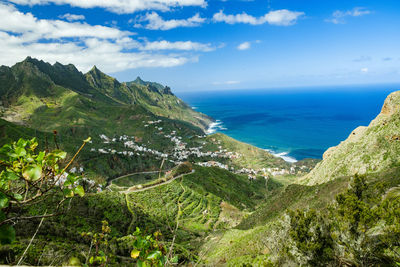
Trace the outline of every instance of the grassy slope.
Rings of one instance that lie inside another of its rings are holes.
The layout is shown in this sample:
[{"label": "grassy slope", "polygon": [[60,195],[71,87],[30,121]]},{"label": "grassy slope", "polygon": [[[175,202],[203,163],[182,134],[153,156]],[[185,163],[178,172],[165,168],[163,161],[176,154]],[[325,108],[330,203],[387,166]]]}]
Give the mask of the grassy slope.
[{"label": "grassy slope", "polygon": [[310,184],[322,183],[336,178],[342,176],[382,171],[400,165],[400,90],[389,95],[385,101],[382,111],[370,124],[368,127],[359,127],[352,132],[348,138],[337,146],[329,149],[324,154],[324,160],[317,165],[310,173],[303,178],[303,183]]},{"label": "grassy slope", "polygon": [[204,262],[208,265],[214,265],[221,264],[234,266],[246,264],[253,265],[261,259],[266,259],[268,255],[269,232],[274,229],[274,223],[284,214],[287,209],[308,208],[322,209],[333,200],[336,195],[347,188],[351,175],[355,173],[366,173],[367,180],[372,184],[379,184],[388,191],[400,184],[399,152],[399,144],[398,139],[400,111],[400,91],[390,95],[386,101],[381,114],[372,122],[368,128],[363,127],[356,129],[349,139],[343,142],[337,147],[327,151],[322,162],[307,176],[305,181],[312,185],[293,184],[287,179],[270,179],[267,183],[267,188],[270,190],[268,200],[241,221],[235,229],[223,230],[210,236],[207,243],[202,247],[201,252],[204,256]]},{"label": "grassy slope", "polygon": [[[234,266],[245,264],[253,265],[258,259],[268,256],[268,237],[274,223],[284,214],[287,209],[308,208],[323,209],[329,203],[334,200],[335,195],[345,190],[348,186],[351,177],[342,177],[326,183],[312,186],[298,185],[293,184],[276,188],[270,199],[241,222],[237,228],[226,230],[222,230],[209,236],[207,242],[202,246],[200,254],[204,255],[204,261],[206,265],[213,266],[219,264],[224,264]],[[387,190],[400,185],[400,168],[398,167],[387,171],[375,173],[371,173],[367,175],[367,181],[373,184],[379,183]]]},{"label": "grassy slope", "polygon": [[[79,156],[78,161],[87,162],[88,177],[97,178],[101,181],[109,177],[113,177],[132,172],[144,170],[150,170],[161,164],[160,160],[154,158],[138,157],[130,158],[119,155],[106,155],[90,153],[91,147],[96,149],[104,147],[99,137],[100,134],[105,134],[110,137],[125,135],[139,137],[147,147],[158,150],[173,150],[173,144],[164,138],[160,132],[151,127],[145,128],[146,121],[163,119],[161,123],[156,126],[162,127],[168,133],[176,131],[178,135],[185,137],[202,134],[200,129],[188,122],[180,121],[155,115],[143,105],[130,105],[116,101],[98,88],[94,88],[87,82],[85,77],[71,65],[64,66],[60,64],[51,65],[47,63],[29,58],[22,62],[17,64],[11,68],[1,67],[0,72],[0,88],[2,105],[8,109],[1,108],[0,112],[6,112],[1,116],[27,126],[33,130],[24,130],[8,123],[2,123],[3,136],[12,136],[16,139],[22,136],[29,138],[35,136],[36,132],[47,132],[49,145],[53,144],[52,130],[58,130],[58,141],[61,147],[72,155],[80,146],[82,140],[89,136],[93,137],[93,144],[89,145]],[[118,91],[122,87],[127,88],[110,77],[100,74],[112,80],[108,81],[97,81],[105,88]],[[26,133],[19,135],[15,134],[17,128]],[[115,83],[122,86],[114,88],[110,85]],[[44,142],[44,138],[40,141]]]},{"label": "grassy slope", "polygon": [[134,212],[139,210],[147,216],[148,220],[142,222],[146,228],[151,227],[164,229],[168,234],[169,230],[166,226],[167,223],[173,226],[177,217],[179,206],[181,207],[180,220],[180,228],[177,240],[180,246],[183,246],[193,251],[203,242],[205,236],[215,229],[222,229],[227,227],[231,224],[233,219],[228,220],[221,217],[227,212],[231,212],[232,217],[237,216],[241,218],[242,214],[241,210],[252,210],[259,203],[265,191],[265,185],[263,186],[261,181],[251,184],[245,177],[239,176],[218,168],[195,167],[196,172],[186,176],[182,179],[178,179],[169,184],[164,185],[145,191],[127,194],[127,198],[129,205]]},{"label": "grassy slope", "polygon": [[160,91],[160,85],[156,87],[150,83],[146,85],[141,85],[140,83],[130,82],[125,84],[129,85],[128,86],[134,93],[138,102],[156,115],[163,116],[168,118],[180,120],[189,122],[205,130],[212,121],[212,119],[206,115],[195,111],[181,100],[171,93],[161,94]]},{"label": "grassy slope", "polygon": [[274,156],[270,153],[264,150],[242,142],[236,140],[228,136],[221,133],[217,133],[207,137],[208,144],[204,147],[212,151],[218,150],[218,147],[221,146],[229,151],[237,152],[243,155],[243,156],[236,159],[232,159],[232,165],[239,167],[252,168],[257,169],[273,167],[282,168],[287,168],[291,165],[282,159]]},{"label": "grassy slope", "polygon": [[[147,232],[161,230],[168,243],[173,238],[169,227],[174,228],[179,209],[179,222],[180,226],[177,233],[176,250],[182,259],[194,259],[198,249],[204,241],[204,237],[216,229],[226,229],[235,217],[241,218],[246,210],[253,210],[260,201],[265,191],[265,185],[262,180],[250,184],[247,178],[233,174],[218,168],[196,167],[196,172],[167,184],[141,192],[130,193],[126,195],[116,192],[106,192],[95,194],[88,194],[83,198],[74,198],[69,205],[71,208],[67,214],[59,217],[46,219],[40,230],[35,242],[35,250],[30,251],[31,263],[42,253],[41,249],[52,247],[58,249],[58,253],[63,253],[69,257],[74,255],[82,259],[82,253],[88,250],[88,244],[80,237],[80,233],[86,231],[98,231],[101,220],[108,220],[113,231],[111,235],[115,238],[111,243],[113,252],[120,256],[129,257],[129,244],[125,244],[121,241],[128,238],[138,225]],[[13,257],[22,252],[21,248],[25,245],[37,225],[38,221],[32,220],[16,226],[19,242],[11,247]],[[35,205],[30,210],[30,214],[43,214],[47,207],[46,205]],[[52,259],[45,254],[42,259],[44,264],[50,264]],[[6,246],[0,249],[0,255],[9,251],[10,247]],[[222,216],[229,213],[231,222]],[[61,241],[65,245],[62,248],[58,247]]]}]

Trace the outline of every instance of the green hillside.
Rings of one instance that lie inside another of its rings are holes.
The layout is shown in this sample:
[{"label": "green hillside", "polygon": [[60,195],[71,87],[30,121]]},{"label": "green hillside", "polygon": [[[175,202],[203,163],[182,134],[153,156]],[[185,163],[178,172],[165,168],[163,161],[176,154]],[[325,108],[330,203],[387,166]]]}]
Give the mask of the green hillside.
[{"label": "green hillside", "polygon": [[[139,232],[153,242],[146,253],[156,247],[159,251],[146,256],[151,262],[160,253],[170,260],[167,266],[391,266],[399,263],[400,209],[400,92],[392,93],[385,102],[380,115],[368,126],[355,129],[347,140],[325,152],[323,160],[307,159],[294,163],[288,163],[265,150],[240,142],[221,133],[205,135],[205,129],[213,119],[195,111],[174,95],[169,87],[137,78],[131,82],[121,83],[94,67],[84,75],[72,65],[52,64],[29,58],[11,67],[0,66],[0,147],[21,138],[38,140],[37,151],[46,151],[34,156],[29,154],[33,148],[20,148],[24,141],[2,148],[0,161],[1,195],[0,232],[16,230],[16,241],[0,247],[0,263],[15,265],[23,254],[25,265],[69,265],[88,262],[88,254],[101,249],[107,257],[107,266],[136,266],[140,239]],[[45,153],[59,149],[67,151],[66,159],[60,157],[60,167],[43,165],[44,157],[52,162],[54,155]],[[25,218],[13,219],[13,229],[1,225],[9,214],[19,214]],[[23,189],[38,188],[31,204],[24,205],[28,195]],[[66,165],[88,136],[83,148],[71,164]],[[41,191],[43,182],[56,188]],[[109,240],[99,245],[93,240],[105,237]],[[12,188],[20,188],[17,193],[7,194]],[[43,178],[40,183],[33,179],[38,175]],[[83,176],[81,180],[72,180],[76,175]],[[7,239],[0,234],[0,243]],[[58,183],[65,174],[67,180]],[[43,214],[53,214],[42,220]],[[29,169],[26,164],[37,164]],[[44,199],[38,198],[49,192]]]},{"label": "green hillside", "polygon": [[[312,208],[320,211],[324,211],[328,205],[334,202],[336,195],[346,190],[352,177],[342,177],[326,183],[310,186],[293,184],[286,186],[282,186],[277,189],[273,189],[270,193],[270,197],[257,209],[245,217],[238,226],[232,229],[220,231],[211,235],[204,244],[200,250],[206,265],[211,266],[219,265],[236,266],[246,264],[253,266],[259,264],[262,266],[270,263],[270,259],[279,256],[275,254],[278,251],[272,251],[272,247],[277,246],[276,242],[282,242],[280,235],[284,236],[284,232],[279,232],[282,225],[281,219],[285,217],[287,210],[308,209]],[[389,192],[399,187],[400,183],[400,168],[395,168],[388,171],[365,175],[365,177],[372,189],[377,188],[384,192]]]},{"label": "green hillside", "polygon": [[[219,168],[196,167],[194,174],[189,174],[170,183],[146,191],[129,193],[105,192],[94,194],[88,194],[82,199],[75,198],[71,204],[73,208],[64,216],[46,219],[35,241],[36,250],[31,251],[29,258],[32,265],[37,263],[39,253],[44,249],[49,248],[57,249],[60,254],[69,256],[61,257],[53,264],[60,264],[72,256],[77,257],[84,261],[82,251],[87,251],[90,247],[80,236],[80,232],[95,231],[99,226],[99,221],[106,219],[112,229],[112,252],[116,255],[115,264],[122,264],[131,244],[125,242],[130,238],[136,227],[140,227],[151,233],[158,230],[163,233],[167,245],[172,235],[170,227],[174,228],[178,220],[180,225],[177,232],[176,251],[182,261],[197,260],[197,251],[206,236],[217,229],[224,229],[236,224],[242,218],[244,214],[254,209],[263,199],[265,191],[265,187],[262,180],[252,183],[245,177],[236,175]],[[31,233],[38,223],[34,220],[17,227],[18,239],[18,245],[1,247],[0,254],[7,253],[10,260],[20,253],[19,249],[30,240]],[[33,207],[26,212],[31,215],[43,213],[47,206]],[[42,264],[50,264],[54,258],[45,255],[41,257]],[[64,246],[59,247],[61,240]],[[133,264],[128,261],[123,264]]]},{"label": "green hillside", "polygon": [[392,168],[400,164],[400,90],[389,95],[385,101],[380,114],[372,121],[368,127],[361,126],[352,131],[348,138],[337,146],[330,148],[324,153],[323,160],[308,174],[302,180],[302,182],[309,185],[326,182],[341,176],[379,172]]},{"label": "green hillside", "polygon": [[[0,74],[1,105],[0,114],[4,120],[26,127],[31,137],[37,136],[43,145],[55,147],[53,131],[57,131],[56,139],[60,148],[72,154],[79,148],[82,140],[89,136],[92,137],[92,141],[80,155],[75,165],[84,167],[86,175],[100,183],[119,176],[140,171],[154,171],[161,165],[162,159],[161,154],[174,155],[165,162],[164,169],[172,168],[180,161],[188,159],[193,162],[201,162],[216,161],[225,165],[232,165],[237,171],[241,168],[254,169],[261,175],[261,169],[271,167],[288,170],[290,166],[283,161],[260,149],[236,141],[220,134],[203,139],[203,131],[211,121],[206,115],[196,112],[175,96],[169,87],[153,82],[146,82],[138,78],[134,82],[121,83],[94,67],[86,74],[79,72],[73,65],[51,64],[28,57],[26,60],[11,67],[2,67]],[[127,149],[124,143],[129,141],[137,149],[151,149],[150,154]],[[13,124],[4,124],[4,135],[13,135],[8,131],[15,132]],[[237,153],[236,157],[227,156],[228,151],[232,154]],[[182,146],[178,152],[175,150],[178,146]],[[221,143],[226,151],[220,149]],[[217,138],[220,145],[213,141]],[[45,134],[38,137],[38,132]]]},{"label": "green hillside", "polygon": [[[205,115],[194,111],[171,93],[170,88],[159,85],[157,90],[152,84],[144,85],[133,83],[120,83],[115,79],[103,73],[95,67],[85,75],[80,72],[72,65],[64,65],[57,63],[53,65],[29,57],[22,62],[18,63],[11,67],[2,66],[0,70],[0,87],[2,106],[7,107],[6,117],[10,119],[14,118],[22,122],[29,119],[30,113],[44,111],[40,109],[53,109],[68,108],[72,110],[71,105],[82,106],[94,112],[98,106],[105,106],[123,108],[135,104],[143,107],[159,116],[167,117],[189,122],[204,129],[212,120]],[[119,114],[125,111],[120,109]],[[173,115],[174,111],[178,113]]]}]

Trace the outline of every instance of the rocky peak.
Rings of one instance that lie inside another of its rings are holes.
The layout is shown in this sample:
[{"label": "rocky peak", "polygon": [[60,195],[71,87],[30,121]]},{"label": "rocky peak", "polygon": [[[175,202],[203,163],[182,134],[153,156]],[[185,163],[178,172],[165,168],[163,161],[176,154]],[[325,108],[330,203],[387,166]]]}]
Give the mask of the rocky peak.
[{"label": "rocky peak", "polygon": [[381,113],[381,114],[386,115],[391,115],[395,113],[400,111],[400,91],[398,91],[390,94],[386,99],[382,108]]}]

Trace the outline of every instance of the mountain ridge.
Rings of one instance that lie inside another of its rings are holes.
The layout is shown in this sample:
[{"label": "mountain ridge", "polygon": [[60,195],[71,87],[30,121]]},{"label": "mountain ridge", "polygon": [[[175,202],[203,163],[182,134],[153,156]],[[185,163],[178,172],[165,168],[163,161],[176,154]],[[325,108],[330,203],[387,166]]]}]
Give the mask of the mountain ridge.
[{"label": "mountain ridge", "polygon": [[18,100],[21,96],[33,97],[39,106],[42,99],[51,96],[56,99],[58,91],[68,92],[70,90],[80,95],[90,101],[100,101],[108,105],[141,105],[156,115],[179,120],[186,121],[200,128],[204,131],[213,120],[208,116],[195,111],[174,95],[169,87],[157,83],[147,82],[143,81],[144,85],[133,82],[125,82],[121,83],[116,79],[102,72],[95,66],[85,74],[81,73],[73,64],[63,65],[57,62],[52,65],[41,60],[28,57],[23,61],[18,63],[10,67],[1,66],[0,71],[0,100],[5,108],[14,104],[19,105]]},{"label": "mountain ridge", "polygon": [[[131,82],[123,83],[94,67],[84,75],[73,66],[47,63],[30,58],[12,67],[0,67],[0,91],[2,99],[0,105],[0,117],[0,142],[6,143],[21,138],[39,138],[39,150],[59,147],[73,155],[87,136],[93,137],[85,146],[68,171],[84,176],[88,184],[83,198],[72,198],[72,208],[65,216],[46,218],[25,261],[34,264],[54,264],[54,254],[72,255],[82,262],[86,260],[82,252],[92,249],[87,242],[82,241],[80,232],[97,232],[100,221],[107,220],[112,230],[109,250],[115,258],[114,266],[134,264],[130,256],[134,230],[138,227],[147,233],[162,232],[166,247],[175,241],[173,254],[178,256],[179,264],[199,263],[208,266],[269,266],[274,256],[270,248],[280,236],[291,237],[280,230],[283,225],[281,219],[288,217],[287,209],[314,209],[321,211],[335,201],[335,197],[349,187],[353,175],[365,170],[364,178],[369,182],[375,183],[381,192],[399,196],[400,164],[400,91],[390,94],[384,104],[380,115],[368,126],[355,129],[347,140],[325,152],[324,159],[308,175],[301,177],[315,162],[288,163],[264,150],[235,140],[221,133],[207,135],[196,125],[207,122],[207,117],[195,112],[172,93],[169,87],[156,83],[143,81],[140,77]],[[16,261],[32,237],[38,222],[30,220],[16,226],[18,240],[16,244],[1,247],[0,254]],[[28,216],[46,213],[52,204],[42,202],[23,211]],[[195,170],[168,182],[168,176],[181,170]],[[113,179],[122,176],[126,179],[114,184]],[[22,125],[17,125],[12,119],[20,121]],[[149,187],[145,191],[134,190]],[[64,264],[60,260],[56,265]]]}]

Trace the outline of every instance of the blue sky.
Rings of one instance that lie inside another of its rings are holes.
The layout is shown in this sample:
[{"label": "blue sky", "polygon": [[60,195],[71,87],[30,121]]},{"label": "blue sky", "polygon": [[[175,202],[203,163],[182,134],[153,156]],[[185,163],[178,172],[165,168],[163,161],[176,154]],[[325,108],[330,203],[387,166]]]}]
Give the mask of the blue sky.
[{"label": "blue sky", "polygon": [[84,73],[94,65],[122,81],[130,81],[139,76],[146,80],[156,81],[169,85],[176,91],[290,87],[328,85],[388,83],[400,83],[400,2],[395,0],[354,1],[294,0],[225,0],[109,0],[105,1],[85,0],[2,0],[0,6],[0,64],[9,66],[30,56],[50,62],[73,63]]}]

